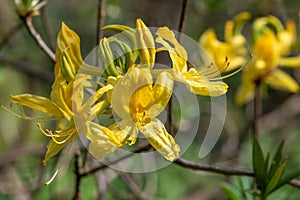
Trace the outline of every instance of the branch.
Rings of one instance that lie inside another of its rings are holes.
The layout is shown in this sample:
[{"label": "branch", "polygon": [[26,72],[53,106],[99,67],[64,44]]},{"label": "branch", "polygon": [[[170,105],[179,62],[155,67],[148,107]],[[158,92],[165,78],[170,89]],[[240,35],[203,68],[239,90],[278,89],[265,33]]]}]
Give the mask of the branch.
[{"label": "branch", "polygon": [[82,172],[80,173],[82,177],[83,176],[84,176],[94,173],[99,170],[106,168],[110,165],[116,164],[117,163],[123,160],[132,156],[136,153],[141,153],[139,152],[148,151],[151,147],[152,149],[151,145],[148,145],[144,146],[140,148],[139,148],[132,152],[127,155],[124,156],[105,165],[101,164],[100,165]]},{"label": "branch", "polygon": [[53,74],[46,71],[36,70],[34,68],[31,64],[25,61],[20,60],[18,61],[14,61],[9,59],[5,57],[0,55],[0,63],[7,65],[15,69],[24,73],[29,76],[40,79],[40,80],[48,82],[53,82],[54,79]]},{"label": "branch", "polygon": [[32,17],[30,16],[26,16],[25,18],[21,18],[25,24],[27,29],[32,37],[34,38],[37,44],[48,56],[54,63],[56,59],[53,51],[52,53],[52,51],[44,41],[41,37],[39,33],[38,33],[33,25],[32,21]]},{"label": "branch", "polygon": [[80,173],[80,167],[81,169],[79,162],[79,160],[80,152],[76,152],[75,155],[75,170],[76,180],[75,187],[75,191],[73,199],[76,200],[80,200],[80,183],[82,176]]},{"label": "branch", "polygon": [[97,27],[97,34],[96,45],[98,45],[100,41],[103,36],[103,33],[102,28],[104,25],[105,10],[104,9],[105,0],[99,0],[98,5],[98,10]]},{"label": "branch", "polygon": [[0,44],[0,49],[2,49],[11,38],[22,28],[23,24],[24,23],[19,22],[19,23],[10,29],[5,35],[3,39]]},{"label": "branch", "polygon": [[[246,169],[240,169],[231,167],[227,167],[218,165],[210,165],[194,162],[180,158],[178,158],[178,159],[174,161],[174,163],[180,166],[191,169],[196,170],[204,171],[214,173],[221,174],[227,176],[243,176],[254,177],[254,172],[250,170]],[[289,182],[289,185],[299,188],[300,188],[300,180],[299,180],[294,179]]]}]

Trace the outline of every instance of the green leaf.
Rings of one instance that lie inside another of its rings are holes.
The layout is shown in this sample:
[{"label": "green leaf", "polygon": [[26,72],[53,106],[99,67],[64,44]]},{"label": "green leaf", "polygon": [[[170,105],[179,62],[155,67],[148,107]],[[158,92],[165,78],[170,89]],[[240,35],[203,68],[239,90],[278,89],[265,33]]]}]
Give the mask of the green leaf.
[{"label": "green leaf", "polygon": [[288,171],[285,175],[284,174],[282,178],[279,182],[274,189],[275,190],[279,188],[293,179],[299,176],[300,176],[300,168],[296,168],[296,169]]},{"label": "green leaf", "polygon": [[264,194],[267,195],[274,191],[276,188],[276,187],[280,180],[284,172],[284,170],[286,166],[287,160],[284,160],[281,164],[276,170],[273,177],[271,179],[267,186],[265,191]]},{"label": "green leaf", "polygon": [[265,176],[264,171],[265,169],[264,156],[260,145],[255,136],[253,139],[253,151],[252,155],[253,165],[253,169],[255,174],[256,182],[259,188],[260,189],[261,189],[265,188],[265,184],[264,177]]},{"label": "green leaf", "polygon": [[282,158],[282,153],[284,145],[284,139],[279,145],[277,148],[276,153],[273,158],[268,176],[269,181],[274,175],[274,174],[279,166],[280,166]]},{"label": "green leaf", "polygon": [[220,184],[220,186],[222,189],[231,200],[238,200],[242,199],[242,196],[240,191],[234,186],[228,183],[224,182]]}]

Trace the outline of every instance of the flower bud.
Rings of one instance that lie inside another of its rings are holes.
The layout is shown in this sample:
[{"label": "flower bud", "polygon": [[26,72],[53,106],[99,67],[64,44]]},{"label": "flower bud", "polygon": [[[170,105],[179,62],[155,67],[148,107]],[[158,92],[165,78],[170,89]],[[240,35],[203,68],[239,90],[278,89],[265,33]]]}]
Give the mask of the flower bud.
[{"label": "flower bud", "polygon": [[136,24],[137,32],[136,30],[137,44],[137,48],[138,48],[141,61],[141,64],[148,64],[150,68],[152,68],[154,64],[155,60],[155,45],[153,37],[151,32],[141,19],[137,19]]}]

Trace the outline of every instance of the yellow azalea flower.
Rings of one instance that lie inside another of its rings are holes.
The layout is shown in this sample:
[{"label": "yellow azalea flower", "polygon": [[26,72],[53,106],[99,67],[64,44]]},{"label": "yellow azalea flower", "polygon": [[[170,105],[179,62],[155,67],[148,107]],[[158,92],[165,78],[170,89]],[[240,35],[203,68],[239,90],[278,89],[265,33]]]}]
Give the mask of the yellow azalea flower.
[{"label": "yellow azalea flower", "polygon": [[241,34],[241,30],[245,22],[250,18],[250,14],[247,12],[242,12],[233,18],[233,20],[227,21],[225,25],[224,42],[218,40],[216,34],[214,30],[210,28],[205,31],[200,37],[199,42],[203,48],[204,48],[214,61],[217,66],[221,66],[224,62],[224,58],[227,57],[230,61],[230,65],[227,69],[227,71],[231,70],[240,66],[242,66],[247,62],[247,58],[249,53],[246,47],[246,41],[245,37]]},{"label": "yellow azalea flower", "polygon": [[290,92],[296,93],[299,89],[298,83],[288,74],[278,68],[281,58],[281,47],[282,49],[281,41],[279,41],[275,34],[271,29],[263,35],[258,38],[255,43],[253,49],[253,53],[254,61],[248,66],[244,69],[242,77],[242,84],[238,91],[236,96],[236,100],[237,104],[241,105],[251,100],[254,96],[255,90],[255,86],[256,82],[262,82],[276,89],[284,90]]},{"label": "yellow azalea flower", "polygon": [[155,41],[163,45],[162,49],[168,51],[172,61],[172,74],[174,77],[174,79],[183,83],[188,87],[190,91],[196,94],[207,96],[218,96],[226,93],[228,86],[220,78],[216,78],[219,74],[225,71],[229,64],[226,59],[220,68],[211,65],[204,68],[200,70],[193,68],[188,69],[187,62],[188,56],[186,51],[183,46],[181,46],[175,37],[174,33],[167,28],[169,27],[163,27],[158,29],[156,33],[158,37],[157,37]]},{"label": "yellow azalea flower", "polygon": [[[46,135],[52,138],[48,145],[48,149],[45,156],[43,163],[46,164],[47,160],[55,155],[63,148],[72,141],[78,137],[78,131],[85,128],[85,121],[93,120],[101,111],[108,107],[109,103],[105,100],[95,103],[100,99],[103,94],[113,87],[110,85],[105,86],[98,90],[83,104],[83,91],[84,93],[83,83],[90,77],[86,75],[80,74],[69,83],[67,83],[60,72],[56,77],[55,81],[52,86],[52,90],[50,99],[44,97],[28,94],[15,95],[10,97],[11,101],[20,105],[34,109],[44,113],[50,117],[48,118],[56,118],[58,121],[55,132],[48,130],[44,131],[39,125],[40,130]],[[77,122],[82,120],[82,124],[76,123],[75,127],[74,116]]]},{"label": "yellow azalea flower", "polygon": [[153,67],[155,60],[155,56],[156,52],[155,49],[155,45],[153,37],[151,32],[147,26],[145,25],[141,19],[137,19],[136,22],[136,29],[137,47],[139,52],[141,63],[142,64],[147,64],[151,68]]},{"label": "yellow azalea flower", "polygon": [[153,147],[168,160],[172,161],[177,158],[180,150],[179,145],[175,143],[173,136],[169,135],[161,121],[156,118],[165,108],[171,96],[173,88],[173,78],[169,73],[165,72],[160,73],[157,78],[156,82],[153,86],[152,76],[150,70],[147,68],[131,68],[124,76],[119,79],[114,88],[111,99],[112,110],[121,118],[121,121],[115,123],[107,128],[99,125],[92,122],[88,122],[88,131],[86,136],[91,142],[89,148],[90,153],[97,159],[100,159],[127,143],[130,145],[135,143],[138,132],[142,133]]}]

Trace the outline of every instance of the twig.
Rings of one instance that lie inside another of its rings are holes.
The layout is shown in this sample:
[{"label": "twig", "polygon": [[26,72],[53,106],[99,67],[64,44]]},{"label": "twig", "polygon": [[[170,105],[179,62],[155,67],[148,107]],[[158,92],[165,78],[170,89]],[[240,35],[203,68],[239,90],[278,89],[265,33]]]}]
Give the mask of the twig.
[{"label": "twig", "polygon": [[132,193],[133,197],[135,197],[135,199],[141,199],[139,200],[147,199],[146,197],[141,190],[137,184],[130,175],[129,173],[119,172],[119,174],[121,178],[127,186],[128,186]]},{"label": "twig", "polygon": [[75,170],[76,180],[75,187],[75,191],[73,199],[76,200],[80,200],[80,183],[82,176],[80,173],[80,167],[81,169],[79,162],[79,160],[80,152],[76,152],[75,155]]},{"label": "twig", "polygon": [[[174,161],[174,163],[183,167],[195,170],[205,171],[208,172],[220,174],[227,176],[243,176],[254,177],[254,172],[250,170],[246,169],[240,169],[231,167],[227,167],[218,165],[213,165],[203,164],[187,160],[180,158],[178,158],[178,159]],[[300,188],[300,180],[299,180],[294,179],[289,182],[289,185],[299,188]]]},{"label": "twig", "polygon": [[216,165],[211,165],[198,163],[187,160],[180,158],[178,158],[178,159],[174,161],[174,163],[183,167],[192,169],[197,170],[205,171],[210,172],[221,174],[228,176],[236,175],[239,176],[248,176],[253,177],[254,175],[253,171],[252,171],[245,169],[241,169],[229,167],[222,166]]},{"label": "twig", "polygon": [[4,37],[1,43],[0,44],[0,49],[2,49],[11,38],[22,28],[23,24],[24,23],[19,22],[21,23],[19,23],[10,29]]},{"label": "twig", "polygon": [[81,172],[81,176],[84,176],[95,173],[96,171],[106,168],[110,165],[116,164],[117,163],[123,160],[132,156],[136,153],[139,153],[144,151],[148,151],[151,147],[151,145],[146,145],[148,146],[144,146],[140,148],[139,148],[132,152],[127,155],[124,156],[105,165],[101,164],[100,165],[90,169]]},{"label": "twig", "polygon": [[[186,13],[188,2],[188,0],[182,0],[181,10],[179,24],[178,28],[178,32],[179,32],[177,36],[178,41],[180,41],[181,37],[181,33],[183,32],[186,15]],[[173,112],[172,114],[173,109],[172,96],[171,96],[170,100],[169,100],[167,113],[168,123],[168,130],[171,135],[174,135],[173,118]]]},{"label": "twig", "polygon": [[255,89],[254,106],[254,113],[253,118],[254,116],[253,123],[253,136],[257,136],[259,132],[259,121],[262,113],[261,96],[261,82],[260,80],[255,82]]},{"label": "twig", "polygon": [[54,78],[53,74],[46,71],[36,70],[35,69],[32,65],[25,61],[19,60],[21,61],[14,61],[7,58],[1,55],[0,56],[0,63],[7,65],[15,69],[24,73],[29,76],[48,82],[53,82]]},{"label": "twig", "polygon": [[39,33],[38,33],[33,25],[32,21],[32,17],[30,15],[23,18],[21,18],[25,24],[27,29],[32,37],[34,38],[37,44],[48,56],[54,63],[55,61],[55,55],[52,51],[44,41],[41,37]]},{"label": "twig", "polygon": [[98,45],[100,41],[103,36],[103,33],[102,28],[104,25],[105,11],[104,7],[105,3],[105,0],[99,0],[98,5],[98,10],[97,27],[97,32],[96,45]]}]

